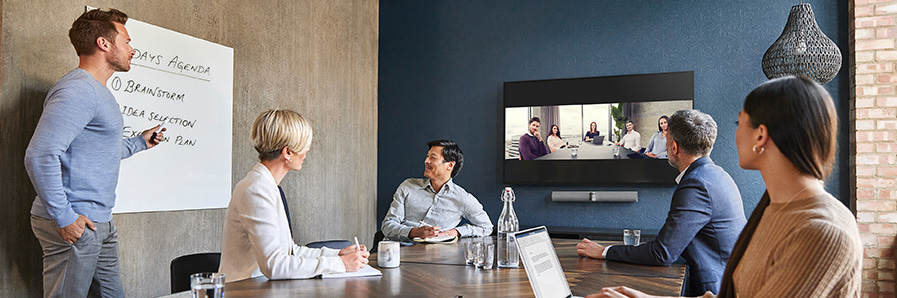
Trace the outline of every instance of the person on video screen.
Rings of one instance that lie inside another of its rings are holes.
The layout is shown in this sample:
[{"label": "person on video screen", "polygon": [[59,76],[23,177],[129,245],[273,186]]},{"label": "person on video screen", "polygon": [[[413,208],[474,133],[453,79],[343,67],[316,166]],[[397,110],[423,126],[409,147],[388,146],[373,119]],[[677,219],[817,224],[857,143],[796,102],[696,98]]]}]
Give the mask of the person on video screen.
[{"label": "person on video screen", "polygon": [[519,138],[519,151],[521,160],[531,160],[545,155],[549,153],[542,138],[539,130],[540,126],[540,117],[534,117],[529,120],[528,131]]},{"label": "person on video screen", "polygon": [[591,142],[595,139],[594,138],[600,135],[600,133],[597,129],[597,123],[593,121],[594,122],[591,122],[589,131],[586,133],[583,139],[586,142]]},{"label": "person on video screen", "polygon": [[559,128],[556,124],[551,127],[550,135],[548,137],[547,141],[550,152],[554,152],[562,148],[566,148],[566,144],[560,136]]},{"label": "person on video screen", "polygon": [[669,117],[663,114],[658,120],[658,131],[654,133],[645,150],[645,155],[652,158],[667,158],[667,150],[666,145],[668,130]]},{"label": "person on video screen", "polygon": [[640,144],[641,140],[641,136],[634,128],[634,121],[627,121],[626,126],[627,132],[616,145],[621,146],[630,150],[637,152],[642,149],[641,148]]}]

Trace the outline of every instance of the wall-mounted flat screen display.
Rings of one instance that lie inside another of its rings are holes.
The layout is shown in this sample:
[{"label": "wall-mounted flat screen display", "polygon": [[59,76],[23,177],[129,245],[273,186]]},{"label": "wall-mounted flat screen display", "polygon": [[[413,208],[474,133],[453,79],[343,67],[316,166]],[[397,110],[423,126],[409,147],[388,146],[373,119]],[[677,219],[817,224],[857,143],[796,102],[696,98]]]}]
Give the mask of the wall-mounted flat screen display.
[{"label": "wall-mounted flat screen display", "polygon": [[666,149],[666,133],[668,118],[674,111],[693,108],[693,72],[664,73],[513,82],[504,83],[504,132],[503,136],[504,162],[504,184],[672,184],[678,172],[668,164]]}]

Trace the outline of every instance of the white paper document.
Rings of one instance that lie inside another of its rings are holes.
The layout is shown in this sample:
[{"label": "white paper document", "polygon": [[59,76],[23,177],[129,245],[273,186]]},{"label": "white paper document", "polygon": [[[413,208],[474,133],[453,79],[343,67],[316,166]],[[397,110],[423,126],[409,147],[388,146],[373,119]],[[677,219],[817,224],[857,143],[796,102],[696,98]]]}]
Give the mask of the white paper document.
[{"label": "white paper document", "polygon": [[374,268],[369,265],[365,265],[365,267],[359,270],[354,272],[350,272],[329,274],[322,274],[321,278],[325,279],[338,278],[352,278],[356,277],[377,276],[381,276],[382,272]]},{"label": "white paper document", "polygon": [[457,241],[458,237],[456,236],[445,235],[443,236],[439,236],[428,238],[423,238],[416,237],[412,240],[416,242],[431,243],[453,243]]}]

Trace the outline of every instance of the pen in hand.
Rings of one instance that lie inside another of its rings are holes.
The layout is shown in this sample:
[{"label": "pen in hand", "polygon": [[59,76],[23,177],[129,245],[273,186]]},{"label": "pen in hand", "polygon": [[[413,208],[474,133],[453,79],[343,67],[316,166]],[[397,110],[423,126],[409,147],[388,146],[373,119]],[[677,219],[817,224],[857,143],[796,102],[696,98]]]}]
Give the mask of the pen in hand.
[{"label": "pen in hand", "polygon": [[355,236],[354,239],[356,247],[356,251],[359,252],[361,251],[361,248],[358,241],[357,236]]},{"label": "pen in hand", "polygon": [[154,132],[153,133],[150,139],[150,142],[155,145],[159,145],[157,144],[161,143],[155,140],[158,134],[159,133],[164,131],[165,130],[164,126],[165,122],[162,122],[159,126],[159,130],[158,130]]},{"label": "pen in hand", "polygon": [[419,227],[423,226],[427,226],[436,228],[437,231],[440,230],[437,226],[433,225],[430,224],[423,221],[420,221],[419,223]]},{"label": "pen in hand", "polygon": [[[419,227],[431,227],[435,228],[435,233],[434,237],[439,235],[441,229],[440,228],[433,225],[431,225],[421,220],[421,221],[418,222],[419,224],[418,228]],[[431,237],[422,237],[420,238],[428,239]]]}]

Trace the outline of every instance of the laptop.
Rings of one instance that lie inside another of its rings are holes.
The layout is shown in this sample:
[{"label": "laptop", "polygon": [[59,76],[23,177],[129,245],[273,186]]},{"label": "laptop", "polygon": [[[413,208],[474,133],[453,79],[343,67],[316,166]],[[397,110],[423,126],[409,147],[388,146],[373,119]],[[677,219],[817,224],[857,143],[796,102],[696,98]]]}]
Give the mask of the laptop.
[{"label": "laptop", "polygon": [[514,233],[520,257],[525,267],[528,279],[537,298],[572,297],[579,297],[573,296],[565,276],[547,230],[545,226],[541,226]]},{"label": "laptop", "polygon": [[602,145],[604,141],[605,137],[600,135],[599,136],[595,136],[593,139],[593,144],[600,145]]}]

